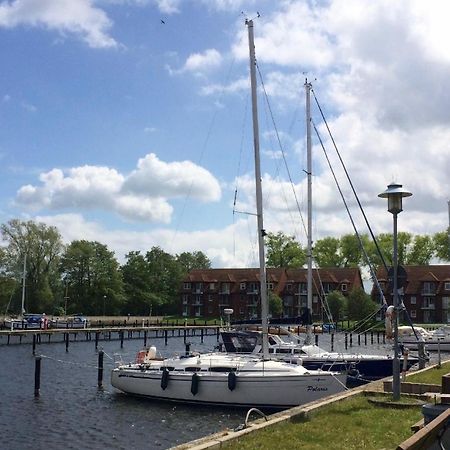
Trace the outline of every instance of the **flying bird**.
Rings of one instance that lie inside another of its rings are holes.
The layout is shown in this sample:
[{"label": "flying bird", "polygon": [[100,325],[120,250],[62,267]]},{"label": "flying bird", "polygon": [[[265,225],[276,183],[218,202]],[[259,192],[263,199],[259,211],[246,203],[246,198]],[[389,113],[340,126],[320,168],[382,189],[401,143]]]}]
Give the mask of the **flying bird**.
[{"label": "flying bird", "polygon": [[161,21],[160,19],[161,24],[165,24],[165,21],[161,19]]}]

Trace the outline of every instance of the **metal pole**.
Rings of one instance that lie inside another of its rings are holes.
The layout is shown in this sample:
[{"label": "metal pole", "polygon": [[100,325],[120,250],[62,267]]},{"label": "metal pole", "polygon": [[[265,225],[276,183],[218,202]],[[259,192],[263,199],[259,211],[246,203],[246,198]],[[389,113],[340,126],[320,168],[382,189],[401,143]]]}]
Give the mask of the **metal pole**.
[{"label": "metal pole", "polygon": [[[308,209],[307,219],[307,297],[308,322],[310,316],[312,319],[312,289],[313,285],[312,280],[312,154],[311,131],[310,93],[312,86],[308,81],[305,81],[306,101],[306,133],[307,155],[307,211]],[[307,322],[306,327],[306,335],[305,344],[308,345],[312,343],[312,339],[311,324]]]},{"label": "metal pole", "polygon": [[399,303],[398,294],[398,282],[397,278],[398,266],[398,256],[397,233],[397,213],[393,213],[393,218],[393,279],[393,295],[395,316],[394,319],[394,347],[393,370],[393,400],[395,401],[400,399],[400,366],[399,353],[398,330]]},{"label": "metal pole", "polygon": [[264,247],[264,236],[265,234],[263,222],[263,205],[261,179],[260,157],[259,134],[257,99],[256,62],[254,41],[253,20],[248,20],[247,23],[248,28],[250,68],[252,107],[253,131],[255,170],[256,206],[257,208],[257,229],[258,237],[260,286],[261,308],[262,340],[262,350],[264,359],[269,359],[268,344],[268,306]]}]

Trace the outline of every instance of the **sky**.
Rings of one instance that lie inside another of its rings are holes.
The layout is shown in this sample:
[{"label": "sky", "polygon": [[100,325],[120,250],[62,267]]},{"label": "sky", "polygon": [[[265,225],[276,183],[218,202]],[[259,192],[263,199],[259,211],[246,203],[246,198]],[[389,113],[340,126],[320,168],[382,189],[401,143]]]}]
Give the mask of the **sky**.
[{"label": "sky", "polygon": [[[414,194],[405,200],[398,221],[398,230],[423,235],[445,230],[449,222],[450,176],[450,26],[450,3],[445,0],[357,0],[303,1],[237,0],[0,0],[0,223],[14,219],[33,220],[57,227],[65,243],[82,238],[106,244],[122,263],[129,251],[147,252],[155,245],[172,254],[201,250],[210,258],[214,267],[254,267],[257,259],[253,155],[247,20],[253,18],[258,75],[258,99],[265,231],[292,235],[306,246],[306,197],[305,78],[310,82],[374,233],[392,232],[392,215],[387,212],[387,201],[377,197],[393,180]],[[313,130],[313,239],[354,233],[318,138]],[[313,96],[312,116],[360,234],[367,232]]]}]

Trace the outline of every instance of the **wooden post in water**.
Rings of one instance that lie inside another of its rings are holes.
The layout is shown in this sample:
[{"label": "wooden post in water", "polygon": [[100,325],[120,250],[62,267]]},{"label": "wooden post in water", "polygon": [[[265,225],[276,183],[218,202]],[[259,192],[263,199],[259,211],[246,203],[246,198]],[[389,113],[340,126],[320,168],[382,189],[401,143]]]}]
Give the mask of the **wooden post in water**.
[{"label": "wooden post in water", "polygon": [[218,326],[216,329],[216,335],[217,341],[219,341],[220,329]]},{"label": "wooden post in water", "polygon": [[367,346],[367,332],[364,332],[364,345]]},{"label": "wooden post in water", "polygon": [[350,347],[352,347],[353,343],[353,337],[351,332],[350,334]]},{"label": "wooden post in water", "polygon": [[204,341],[204,330],[202,327],[201,332],[201,343],[205,342]]},{"label": "wooden post in water", "polygon": [[334,350],[334,340],[335,334],[334,331],[331,335],[331,352],[335,351]]},{"label": "wooden post in water", "polygon": [[184,344],[186,344],[186,328],[184,328],[183,332],[184,330]]},{"label": "wooden post in water", "polygon": [[145,329],[144,334],[144,347],[146,347],[147,343],[147,332]]},{"label": "wooden post in water", "polygon": [[315,334],[315,345],[318,346],[318,342],[319,336],[318,334]]},{"label": "wooden post in water", "polygon": [[120,338],[120,344],[121,348],[123,348],[124,336],[124,332],[122,331],[119,332]]},{"label": "wooden post in water", "polygon": [[32,354],[35,355],[36,345],[36,334],[33,334],[32,349]]},{"label": "wooden post in water", "polygon": [[98,358],[98,388],[101,389],[102,389],[103,385],[103,364],[104,352],[102,349],[99,351]]},{"label": "wooden post in water", "polygon": [[374,342],[373,331],[371,331],[371,344],[373,345]]},{"label": "wooden post in water", "polygon": [[98,349],[99,333],[100,332],[95,332],[95,347],[96,351]]},{"label": "wooden post in water", "polygon": [[358,346],[362,345],[361,344],[361,337],[359,332],[358,334]]},{"label": "wooden post in water", "polygon": [[164,337],[165,345],[169,344],[168,343],[168,331],[166,328],[164,331]]},{"label": "wooden post in water", "polygon": [[65,349],[67,353],[68,351],[69,345],[70,335],[69,333],[65,333]]},{"label": "wooden post in water", "polygon": [[349,333],[345,332],[345,349],[349,348],[348,347],[348,334]]},{"label": "wooden post in water", "polygon": [[35,397],[39,397],[40,393],[40,384],[41,364],[41,356],[37,356],[35,359],[35,376],[34,395]]}]

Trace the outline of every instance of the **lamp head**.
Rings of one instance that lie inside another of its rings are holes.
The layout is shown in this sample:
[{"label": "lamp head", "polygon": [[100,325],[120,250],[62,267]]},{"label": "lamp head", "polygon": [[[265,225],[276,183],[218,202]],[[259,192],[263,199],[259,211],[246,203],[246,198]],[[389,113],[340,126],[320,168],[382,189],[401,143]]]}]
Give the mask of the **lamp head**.
[{"label": "lamp head", "polygon": [[412,195],[412,193],[404,189],[401,184],[391,183],[386,190],[378,195],[378,197],[383,198],[388,198],[388,211],[394,214],[399,214],[402,210],[402,197],[408,197]]}]

